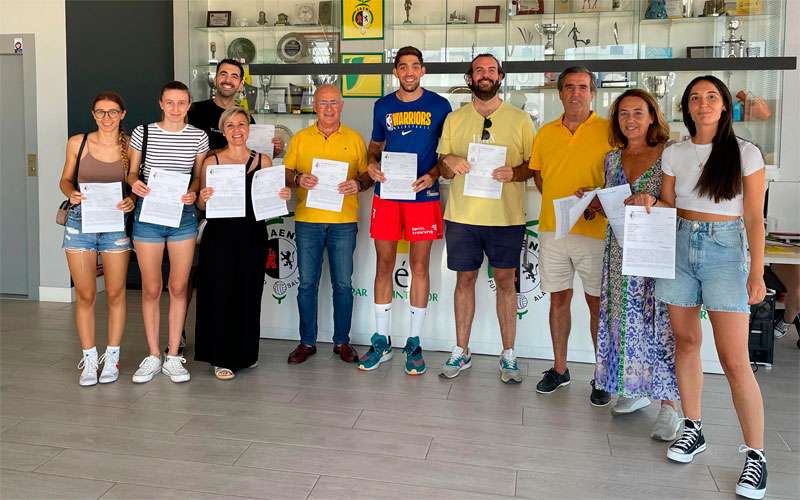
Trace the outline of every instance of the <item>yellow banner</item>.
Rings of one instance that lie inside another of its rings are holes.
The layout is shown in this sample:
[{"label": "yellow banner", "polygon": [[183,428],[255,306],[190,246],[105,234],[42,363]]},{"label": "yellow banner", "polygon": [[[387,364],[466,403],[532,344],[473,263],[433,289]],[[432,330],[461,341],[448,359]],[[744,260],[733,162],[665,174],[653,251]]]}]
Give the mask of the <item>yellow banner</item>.
[{"label": "yellow banner", "polygon": [[[343,75],[341,82],[342,97],[382,97],[383,93],[383,76],[380,74],[352,74],[350,75]],[[343,64],[383,63],[383,53],[350,53],[341,55],[341,60]]]},{"label": "yellow banner", "polygon": [[383,39],[384,35],[384,0],[342,0],[342,40],[354,40]]}]

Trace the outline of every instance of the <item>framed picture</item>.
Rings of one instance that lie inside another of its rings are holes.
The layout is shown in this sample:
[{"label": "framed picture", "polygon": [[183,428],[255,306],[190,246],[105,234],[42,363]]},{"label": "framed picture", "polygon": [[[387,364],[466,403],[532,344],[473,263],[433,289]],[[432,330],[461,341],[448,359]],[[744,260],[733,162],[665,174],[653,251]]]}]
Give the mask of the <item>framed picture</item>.
[{"label": "framed picture", "polygon": [[598,0],[573,0],[573,12],[598,12],[599,10]]},{"label": "framed picture", "polygon": [[[383,96],[383,75],[379,74],[355,74],[351,75],[343,75],[341,79],[341,92],[343,97],[348,98],[374,98]],[[343,53],[340,60],[344,64],[352,64],[383,63],[383,53]]]},{"label": "framed picture", "polygon": [[516,0],[516,15],[544,14],[544,0]]},{"label": "framed picture", "polygon": [[341,5],[341,40],[382,40],[384,37],[384,0],[342,0]]},{"label": "framed picture", "polygon": [[207,27],[231,27],[231,11],[207,11]]},{"label": "framed picture", "polygon": [[494,24],[499,23],[500,11],[500,6],[475,6],[475,13],[474,24]]},{"label": "framed picture", "polygon": [[747,52],[748,57],[766,57],[766,41],[753,41],[749,42]]},{"label": "framed picture", "polygon": [[714,46],[686,46],[686,58],[711,58],[716,57],[716,55],[718,48]]}]

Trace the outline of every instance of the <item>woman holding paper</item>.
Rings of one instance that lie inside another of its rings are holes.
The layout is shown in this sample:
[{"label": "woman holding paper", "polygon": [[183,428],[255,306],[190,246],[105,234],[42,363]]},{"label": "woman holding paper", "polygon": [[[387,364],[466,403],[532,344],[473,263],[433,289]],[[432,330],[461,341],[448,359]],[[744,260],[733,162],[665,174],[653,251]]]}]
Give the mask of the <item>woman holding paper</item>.
[{"label": "woman holding paper", "polygon": [[[133,239],[142,278],[142,313],[149,353],[131,379],[135,384],[148,382],[161,371],[174,382],[187,382],[191,376],[183,366],[185,359],[177,354],[188,303],[188,284],[197,233],[197,220],[194,204],[199,186],[199,171],[209,147],[206,133],[186,123],[186,117],[191,101],[188,89],[182,82],[173,81],[166,84],[162,89],[159,101],[162,112],[162,121],[137,127],[131,137],[129,185],[140,199],[137,203],[133,231]],[[159,335],[160,319],[160,298],[162,290],[162,264],[165,246],[169,255],[169,291],[168,348],[163,364],[160,357]]]},{"label": "woman holding paper", "polygon": [[[666,305],[655,299],[655,278],[622,275],[622,234],[614,234],[619,225],[609,224],[606,233],[595,380],[598,388],[619,395],[611,414],[619,415],[632,413],[651,404],[651,399],[661,400],[661,407],[651,433],[651,438],[668,441],[676,439],[681,423],[674,400],[678,399],[678,389],[675,374],[674,358],[675,340],[671,329]],[[669,128],[653,97],[642,89],[629,89],[615,100],[610,109],[610,143],[616,146],[605,158],[605,188],[630,185],[629,203],[645,197],[655,197],[660,193],[662,180],[661,156],[669,137]],[[594,210],[601,209],[600,204],[594,199]],[[625,210],[619,199],[617,210]]]},{"label": "woman holding paper", "polygon": [[[253,203],[253,187],[258,171],[273,166],[270,158],[247,148],[251,116],[242,108],[232,107],[224,111],[219,122],[219,128],[227,141],[227,146],[206,158],[200,175],[201,189],[197,204],[203,211],[214,201],[215,191],[209,184],[209,168],[215,166],[240,167],[245,174],[245,213],[243,217],[210,218],[209,212],[201,243],[198,274],[195,342],[196,346],[195,360],[209,362],[214,369],[215,376],[222,381],[234,378],[237,370],[257,364],[259,347],[261,300],[263,289],[265,259],[281,259],[278,248],[268,250],[264,220],[257,220]],[[272,195],[288,201],[292,192],[284,185],[285,173],[282,167],[275,169],[281,188]]]},{"label": "woman holding paper", "polygon": [[[78,366],[82,371],[78,381],[81,386],[97,385],[99,364],[104,364],[99,379],[99,383],[111,383],[118,379],[119,352],[127,315],[125,289],[131,243],[124,230],[84,234],[81,203],[88,197],[79,189],[79,184],[92,183],[115,183],[120,185],[120,192],[129,165],[127,153],[128,136],[123,132],[121,124],[126,112],[123,99],[116,92],[106,91],[97,95],[92,102],[91,113],[97,125],[97,130],[91,133],[74,135],[68,139],[66,158],[59,186],[63,194],[69,198],[70,206],[64,233],[63,244],[72,280],[75,284],[77,300],[76,324],[83,354]],[[99,359],[96,347],[94,309],[96,297],[97,253],[102,257],[108,314],[108,344],[105,352]],[[120,198],[116,208],[127,213],[134,209],[135,195]]]},{"label": "woman holding paper", "polygon": [[732,124],[733,102],[728,88],[715,76],[696,77],[686,88],[681,100],[683,119],[692,139],[667,147],[662,156],[663,181],[660,200],[651,196],[637,202],[649,205],[657,204],[677,208],[677,219],[675,279],[657,279],[655,296],[669,304],[669,315],[676,339],[676,370],[684,416],[684,428],[680,438],[668,448],[667,458],[682,463],[690,463],[696,454],[706,449],[701,420],[701,402],[703,375],[700,354],[702,335],[700,320],[701,305],[708,311],[720,364],[728,380],[745,443],[739,450],[746,453],[744,468],[736,486],[736,493],[747,498],[763,498],[766,491],[767,472],[764,451],[764,414],[761,393],[750,366],[748,347],[750,305],[762,302],[766,292],[763,276],[764,238],[763,210],[765,191],[763,157],[755,145],[736,137]]}]

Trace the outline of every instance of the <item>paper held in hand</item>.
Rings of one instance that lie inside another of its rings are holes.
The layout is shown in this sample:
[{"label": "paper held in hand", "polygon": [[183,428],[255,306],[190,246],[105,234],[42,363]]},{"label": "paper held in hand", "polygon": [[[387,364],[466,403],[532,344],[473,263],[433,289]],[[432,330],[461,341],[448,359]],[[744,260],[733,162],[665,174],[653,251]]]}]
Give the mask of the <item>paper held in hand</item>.
[{"label": "paper held in hand", "polygon": [[221,164],[208,166],[206,173],[206,186],[214,189],[213,195],[206,204],[206,219],[221,218],[236,218],[245,216],[245,164]]},{"label": "paper held in hand", "polygon": [[416,194],[413,189],[413,184],[416,180],[417,170],[417,153],[388,152],[383,150],[381,162],[381,170],[384,175],[386,180],[380,184],[380,198],[390,200],[416,200]]},{"label": "paper held in hand", "polygon": [[271,124],[250,124],[248,139],[246,144],[248,148],[262,154],[266,154],[272,159],[274,155],[274,145],[272,141],[275,136],[275,125]]},{"label": "paper held in hand", "polygon": [[645,207],[637,206],[626,206],[625,211],[623,255],[622,264],[622,275],[628,275],[658,278],[675,279],[676,215],[676,209],[655,207],[651,208],[651,214],[646,212]]},{"label": "paper held in hand", "polygon": [[110,183],[80,183],[80,191],[85,197],[81,203],[81,232],[86,234],[93,233],[116,232],[125,231],[124,214],[117,206],[122,199],[122,186],[120,182]]},{"label": "paper held in hand", "polygon": [[278,196],[278,192],[285,186],[285,167],[281,166],[272,166],[274,167],[262,168],[255,172],[251,188],[251,196],[254,214],[257,221],[277,217],[288,214],[287,202]]},{"label": "paper held in hand", "polygon": [[311,174],[318,178],[318,184],[312,189],[308,191],[306,202],[307,207],[337,212],[341,212],[344,199],[344,195],[338,192],[338,185],[347,179],[349,164],[345,162],[314,158],[312,161],[312,169]]},{"label": "paper held in hand", "polygon": [[596,196],[600,199],[601,204],[611,226],[612,230],[620,245],[623,243],[624,217],[624,200],[632,194],[628,183],[618,186],[585,192],[581,199],[574,195],[553,200],[556,222],[555,240],[566,237]]},{"label": "paper held in hand", "polygon": [[492,178],[492,173],[495,169],[505,165],[507,149],[505,146],[477,143],[469,143],[467,159],[470,165],[470,171],[465,175],[464,195],[489,199],[501,199],[503,183]]},{"label": "paper held in hand", "polygon": [[151,190],[143,200],[139,221],[176,228],[180,226],[181,218],[184,205],[180,198],[187,192],[191,176],[186,174],[171,172],[159,169],[154,169],[150,171],[147,185]]}]

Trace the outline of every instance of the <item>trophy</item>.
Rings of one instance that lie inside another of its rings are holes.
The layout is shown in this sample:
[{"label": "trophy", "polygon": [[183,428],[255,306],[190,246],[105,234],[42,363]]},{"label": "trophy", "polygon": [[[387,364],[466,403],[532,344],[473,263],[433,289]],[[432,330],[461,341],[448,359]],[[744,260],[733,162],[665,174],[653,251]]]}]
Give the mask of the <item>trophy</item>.
[{"label": "trophy", "polygon": [[[659,103],[659,105],[666,115],[667,108],[660,102],[666,95],[670,87],[674,84],[676,75],[673,71],[665,75],[651,75],[643,78],[643,82],[648,91],[654,96]],[[669,120],[669,116],[665,117]]]},{"label": "trophy", "polygon": [[273,75],[259,75],[259,80],[261,95],[261,106],[257,110],[258,113],[271,113],[272,111],[269,101],[268,96],[271,83]]},{"label": "trophy", "polygon": [[721,56],[729,58],[744,57],[748,56],[746,42],[741,35],[737,36],[736,32],[740,25],[740,20],[734,17],[729,20],[727,24],[728,36],[720,42]]},{"label": "trophy", "polygon": [[209,46],[210,46],[211,57],[208,61],[208,65],[217,64],[217,61],[218,62],[215,55],[216,53],[217,47],[215,42],[210,42]]},{"label": "trophy", "polygon": [[589,38],[581,39],[577,36],[581,33],[580,32],[575,22],[574,21],[572,29],[567,33],[573,40],[574,48],[578,48],[578,43],[582,43],[584,46],[588,46],[591,41]]},{"label": "trophy", "polygon": [[406,20],[402,23],[405,24],[413,24],[410,20],[410,12],[412,5],[412,1],[410,0],[405,0],[404,4],[404,8],[406,15]]},{"label": "trophy", "polygon": [[555,48],[555,37],[566,27],[554,22],[552,23],[541,23],[543,24],[536,23],[534,26],[536,30],[541,36],[545,37],[544,55],[554,57],[556,53]]},{"label": "trophy", "polygon": [[646,10],[645,15],[645,19],[665,19],[668,17],[666,7],[666,0],[651,0]]},{"label": "trophy", "polygon": [[207,70],[207,83],[210,89],[210,98],[214,98],[216,93],[215,82],[216,72],[216,68],[214,67]]},{"label": "trophy", "polygon": [[266,12],[264,11],[259,11],[258,16],[257,24],[260,26],[265,26],[268,22],[266,18]]}]

